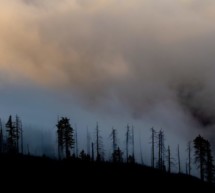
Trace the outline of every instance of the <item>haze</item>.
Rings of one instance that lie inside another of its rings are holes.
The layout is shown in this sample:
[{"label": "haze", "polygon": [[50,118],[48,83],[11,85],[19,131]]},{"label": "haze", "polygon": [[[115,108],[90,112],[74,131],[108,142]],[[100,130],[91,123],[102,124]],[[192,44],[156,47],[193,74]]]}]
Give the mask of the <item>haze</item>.
[{"label": "haze", "polygon": [[[214,127],[215,123],[215,53],[215,2],[211,0],[127,0],[51,0],[0,0],[0,61],[1,117],[6,121],[9,114],[20,114],[25,124],[36,128],[53,129],[56,123],[57,116],[71,116],[73,122],[78,124],[84,134],[87,125],[94,129],[96,121],[100,121],[105,132],[109,132],[112,125],[123,130],[128,122],[133,123],[139,132],[147,132],[153,126],[158,129],[163,128],[169,133],[169,141],[186,142],[199,133],[205,135],[211,139],[215,137]],[[145,136],[147,141],[149,136]]]}]

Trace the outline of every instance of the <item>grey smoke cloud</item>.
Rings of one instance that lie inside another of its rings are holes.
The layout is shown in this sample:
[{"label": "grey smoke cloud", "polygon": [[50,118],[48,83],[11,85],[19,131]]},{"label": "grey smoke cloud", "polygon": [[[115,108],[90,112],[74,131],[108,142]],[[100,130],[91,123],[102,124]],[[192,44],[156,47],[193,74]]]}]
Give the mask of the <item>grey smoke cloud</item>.
[{"label": "grey smoke cloud", "polygon": [[16,0],[12,1],[0,0],[0,38],[1,42],[0,49],[0,66],[1,74],[8,75],[2,79],[14,82],[28,80],[45,87],[63,90],[70,90],[78,96],[84,104],[90,107],[98,107],[108,101],[114,100],[129,111],[134,118],[141,118],[158,112],[169,111],[168,115],[174,112],[179,112],[181,121],[189,122],[189,126],[195,127],[213,128],[215,121],[215,89],[214,85],[215,63],[214,51],[215,47],[215,16],[214,12],[215,4],[212,0],[164,0],[160,1],[152,0],[137,0],[133,1],[113,0],[69,0],[53,1]]}]

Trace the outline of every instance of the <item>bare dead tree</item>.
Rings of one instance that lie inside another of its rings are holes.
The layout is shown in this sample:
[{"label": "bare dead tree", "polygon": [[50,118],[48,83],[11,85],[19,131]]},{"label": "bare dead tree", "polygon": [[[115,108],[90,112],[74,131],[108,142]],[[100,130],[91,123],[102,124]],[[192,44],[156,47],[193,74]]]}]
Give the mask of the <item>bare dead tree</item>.
[{"label": "bare dead tree", "polygon": [[21,119],[19,123],[20,135],[20,139],[21,153],[23,154],[24,153],[23,148],[23,127]]},{"label": "bare dead tree", "polygon": [[134,161],[135,159],[135,148],[134,143],[135,145],[134,138],[134,127],[132,124],[132,156]]},{"label": "bare dead tree", "polygon": [[187,171],[188,175],[191,175],[191,168],[192,170],[191,163],[192,162],[191,155],[192,148],[191,145],[191,141],[189,141],[187,145],[188,159],[187,167]]},{"label": "bare dead tree", "polygon": [[126,138],[126,160],[128,163],[129,149],[129,141],[130,129],[129,131],[130,128],[128,123],[127,125]]},{"label": "bare dead tree", "polygon": [[16,127],[15,125],[16,129],[15,127],[16,131],[16,148],[18,153],[19,151],[19,133],[20,135],[19,126],[19,118],[16,114],[16,122],[15,123]]},{"label": "bare dead tree", "polygon": [[102,137],[101,137],[99,128],[98,123],[97,121],[96,130],[96,155],[97,153],[96,160],[98,161],[102,161],[104,159],[104,155],[102,154],[104,154],[103,149]]},{"label": "bare dead tree", "polygon": [[[91,139],[91,137],[87,126],[87,131],[86,142],[87,148],[86,146],[87,150],[87,154],[90,155]],[[92,156],[92,155],[91,154],[91,156]]]},{"label": "bare dead tree", "polygon": [[140,152],[141,160],[141,164],[144,165],[143,155],[141,143],[142,139],[141,141],[141,133],[139,136],[139,142]]},{"label": "bare dead tree", "polygon": [[181,173],[181,167],[180,154],[180,149],[179,144],[177,150],[178,164],[178,173]]},{"label": "bare dead tree", "polygon": [[171,173],[172,165],[174,165],[173,158],[172,158],[170,146],[169,145],[167,150],[168,154],[167,158],[168,162],[168,172]]},{"label": "bare dead tree", "polygon": [[92,146],[91,150],[92,148],[92,161],[94,161],[94,143],[91,144]]},{"label": "bare dead tree", "polygon": [[116,129],[112,128],[112,131],[110,135],[112,142],[112,152],[114,152],[117,148],[117,133]]},{"label": "bare dead tree", "polygon": [[155,166],[155,140],[156,130],[155,132],[154,128],[151,128],[152,135],[151,136],[151,167],[154,168]]},{"label": "bare dead tree", "polygon": [[79,156],[78,143],[78,133],[77,126],[75,123],[75,154],[77,158]]},{"label": "bare dead tree", "polygon": [[165,170],[165,162],[164,158],[165,156],[165,152],[164,137],[164,132],[161,130],[163,129],[161,129],[158,134],[158,161],[157,165],[159,169],[164,170]]}]

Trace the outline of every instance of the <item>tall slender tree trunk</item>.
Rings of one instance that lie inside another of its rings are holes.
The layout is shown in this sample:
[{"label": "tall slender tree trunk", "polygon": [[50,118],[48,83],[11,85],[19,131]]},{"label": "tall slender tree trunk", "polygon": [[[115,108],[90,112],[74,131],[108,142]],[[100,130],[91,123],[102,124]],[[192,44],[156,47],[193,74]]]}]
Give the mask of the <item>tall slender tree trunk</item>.
[{"label": "tall slender tree trunk", "polygon": [[19,121],[20,123],[19,118],[20,117],[16,116],[16,124],[15,122],[16,126],[15,125],[16,129],[16,152],[19,153],[19,132],[20,134],[19,129]]},{"label": "tall slender tree trunk", "polygon": [[21,147],[21,153],[23,154],[24,153],[23,150],[23,128],[21,120],[20,123],[20,133]]},{"label": "tall slender tree trunk", "polygon": [[78,145],[78,136],[77,125],[75,125],[75,146],[76,156],[77,158],[79,154]]},{"label": "tall slender tree trunk", "polygon": [[191,142],[188,142],[188,175],[191,175]]},{"label": "tall slender tree trunk", "polygon": [[155,158],[155,154],[154,156],[155,152],[155,131],[152,127],[151,132],[152,130],[152,140],[151,138],[152,142],[151,140],[152,146],[152,153],[151,164],[152,168],[154,168]]},{"label": "tall slender tree trunk", "polygon": [[178,144],[178,173],[181,173],[181,169],[180,156],[180,149]]},{"label": "tall slender tree trunk", "polygon": [[141,164],[144,165],[143,155],[141,143],[142,139],[141,141],[141,134],[140,132],[139,138],[139,142],[140,150],[141,160]]},{"label": "tall slender tree trunk", "polygon": [[170,146],[168,146],[168,172],[171,173],[171,157]]},{"label": "tall slender tree trunk", "polygon": [[128,156],[129,152],[128,148],[130,147],[128,147],[129,141],[129,125],[127,125],[126,139],[126,160],[128,163]]},{"label": "tall slender tree trunk", "polygon": [[135,153],[134,140],[134,126],[132,124],[132,155],[134,161],[135,159]]},{"label": "tall slender tree trunk", "polygon": [[92,143],[92,161],[94,161],[94,143]]},{"label": "tall slender tree trunk", "polygon": [[112,143],[113,147],[113,154],[117,148],[116,135],[116,131],[113,127],[112,132],[112,139],[113,145]]},{"label": "tall slender tree trunk", "polygon": [[98,123],[97,121],[96,130],[96,152],[97,156],[96,159],[99,160],[100,160],[100,150],[99,137],[99,128]]},{"label": "tall slender tree trunk", "polygon": [[[87,150],[87,154],[90,155],[90,149],[91,143],[90,134],[88,130],[88,127],[87,130],[87,148],[86,146]],[[91,154],[91,156],[92,156],[92,155]]]}]

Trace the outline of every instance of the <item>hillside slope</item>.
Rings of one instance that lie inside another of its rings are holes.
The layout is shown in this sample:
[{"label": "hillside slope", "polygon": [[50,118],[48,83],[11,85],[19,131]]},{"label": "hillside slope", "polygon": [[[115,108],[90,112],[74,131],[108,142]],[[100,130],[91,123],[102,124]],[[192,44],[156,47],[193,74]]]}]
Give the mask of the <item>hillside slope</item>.
[{"label": "hillside slope", "polygon": [[80,190],[98,191],[102,192],[118,190],[130,190],[136,192],[148,192],[158,190],[168,192],[188,191],[205,193],[206,192],[215,192],[215,188],[210,184],[203,182],[196,178],[182,174],[170,174],[148,167],[135,164],[116,164],[108,163],[86,162],[78,160],[70,160],[58,161],[43,157],[23,156],[16,156],[0,155],[1,173],[1,184],[6,186],[8,188],[21,188],[29,186],[32,188],[38,188],[45,187],[51,189],[59,188],[62,190],[71,191],[75,189]]}]

